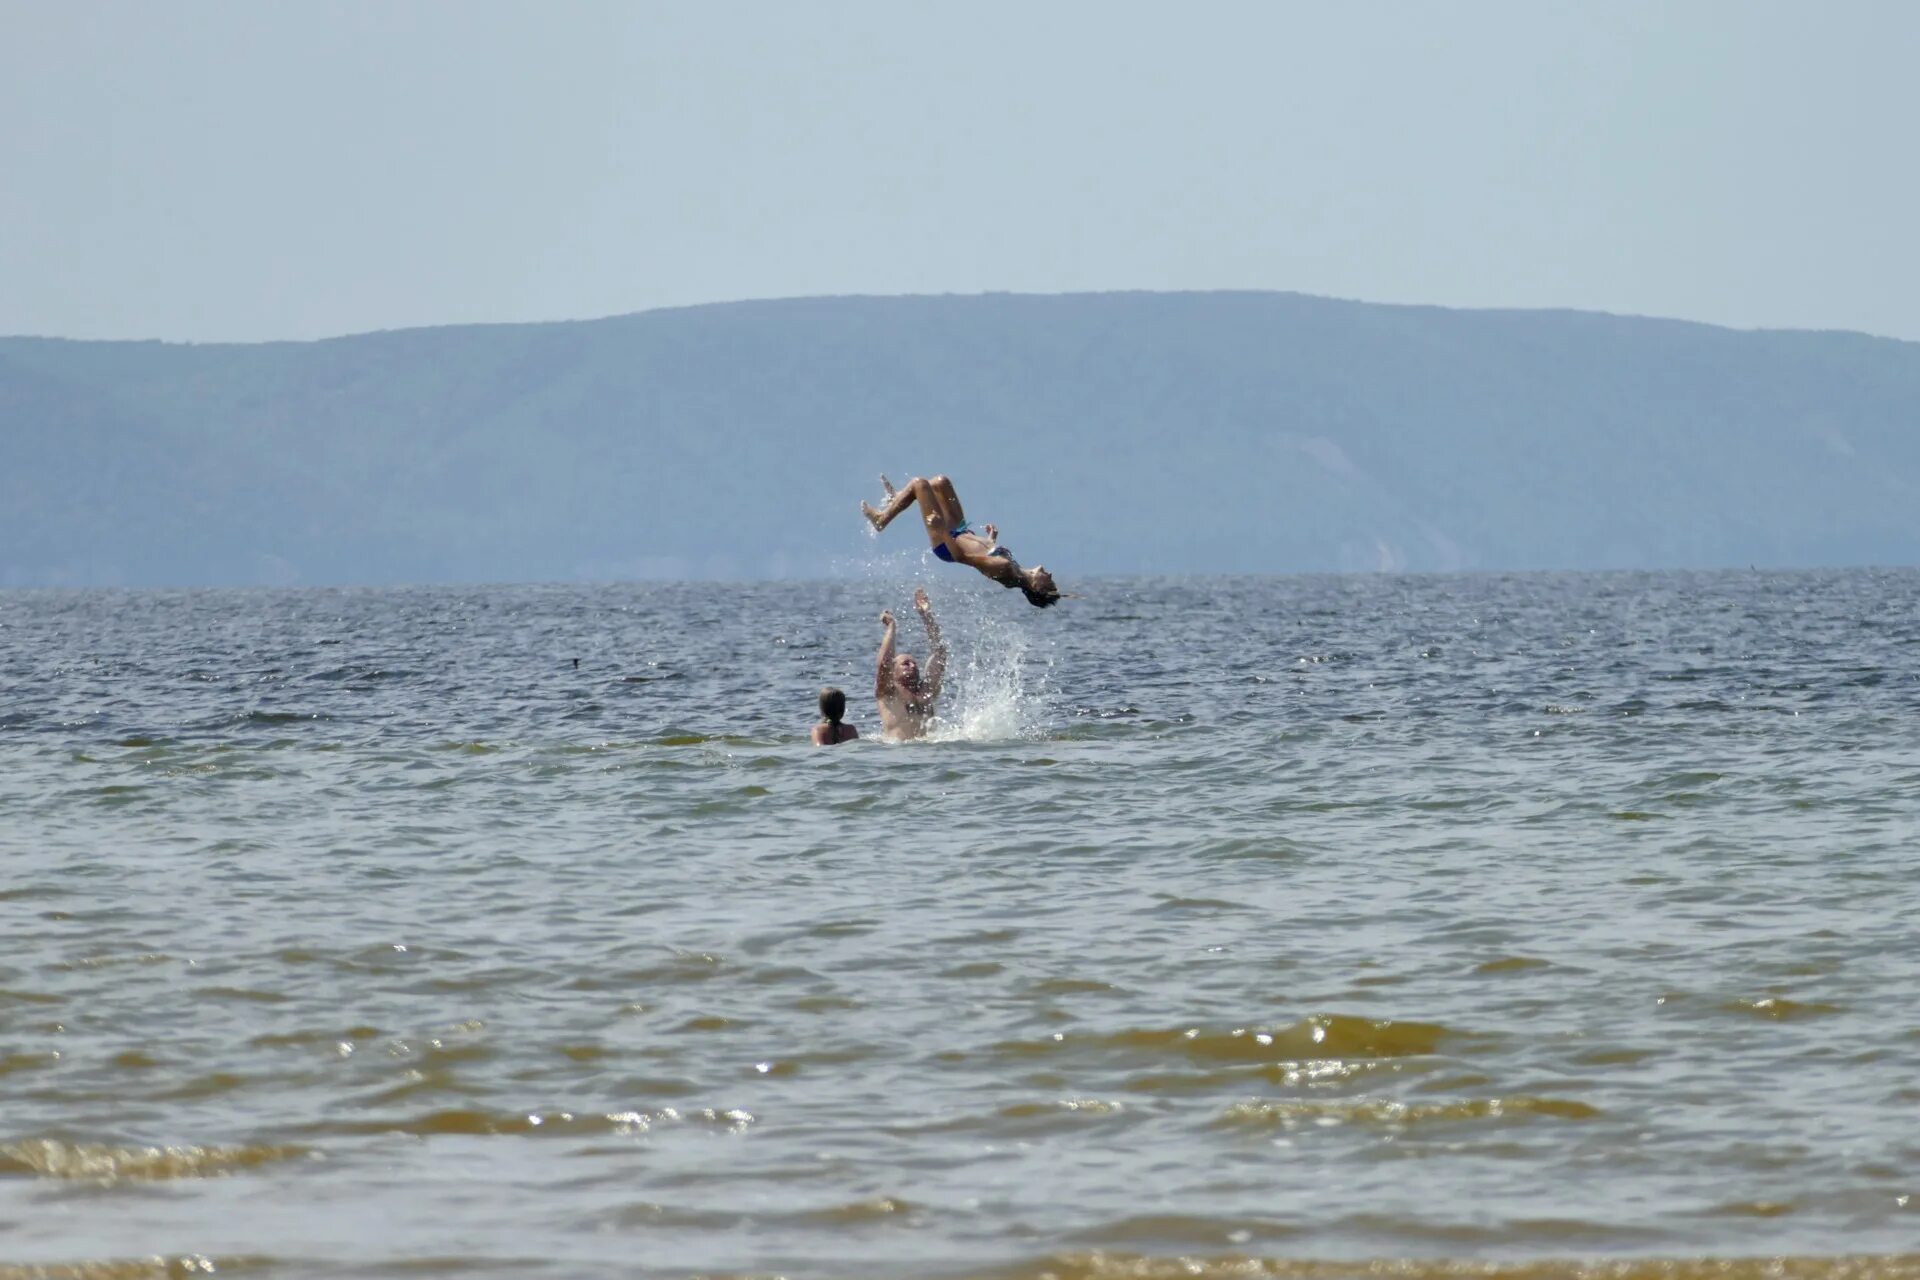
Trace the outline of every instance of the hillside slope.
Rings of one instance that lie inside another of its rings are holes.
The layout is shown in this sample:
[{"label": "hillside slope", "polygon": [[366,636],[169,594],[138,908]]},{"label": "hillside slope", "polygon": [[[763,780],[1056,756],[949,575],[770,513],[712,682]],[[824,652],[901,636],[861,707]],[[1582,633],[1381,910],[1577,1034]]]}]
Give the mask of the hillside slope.
[{"label": "hillside slope", "polygon": [[[1262,293],[811,299],[720,305],[583,322],[387,332],[311,343],[200,345],[0,339],[0,584],[196,584],[793,576],[831,574],[872,553],[854,504],[877,493],[876,472],[953,474],[974,518],[994,518],[1019,556],[1075,573],[1920,563],[1920,345],[1839,333],[1740,332],[1678,322],[1566,312],[1457,312]],[[916,544],[904,527],[879,548]]]}]

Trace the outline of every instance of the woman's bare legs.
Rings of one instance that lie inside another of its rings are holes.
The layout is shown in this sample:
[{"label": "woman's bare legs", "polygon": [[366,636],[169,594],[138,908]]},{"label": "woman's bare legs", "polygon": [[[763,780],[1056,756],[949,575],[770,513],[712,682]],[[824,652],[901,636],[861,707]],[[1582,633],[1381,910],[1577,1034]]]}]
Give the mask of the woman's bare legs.
[{"label": "woman's bare legs", "polygon": [[948,531],[964,522],[964,514],[950,481],[944,476],[937,476],[930,480],[915,477],[903,488],[895,490],[883,475],[882,480],[888,495],[885,505],[877,510],[863,501],[862,512],[877,530],[883,530],[906,509],[917,504],[920,508],[931,540],[938,546]]},{"label": "woman's bare legs", "polygon": [[956,528],[966,523],[963,509],[951,481],[944,475],[937,475],[927,482],[931,487],[934,496],[942,508],[948,528]]},{"label": "woman's bare legs", "polygon": [[[918,502],[927,482],[917,477],[909,480],[905,489],[897,490],[884,474],[880,477],[886,496],[886,501],[878,511],[865,501],[861,503],[862,512],[877,530],[883,530],[908,507]],[[931,509],[931,504],[922,504],[924,511]]]}]

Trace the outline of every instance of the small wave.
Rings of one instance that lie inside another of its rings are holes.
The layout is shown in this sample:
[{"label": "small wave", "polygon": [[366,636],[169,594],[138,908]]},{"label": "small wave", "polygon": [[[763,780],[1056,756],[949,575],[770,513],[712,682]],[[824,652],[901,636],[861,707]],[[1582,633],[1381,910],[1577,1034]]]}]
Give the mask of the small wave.
[{"label": "small wave", "polygon": [[124,966],[148,966],[169,963],[174,958],[166,953],[154,952],[125,955],[108,955],[84,957],[78,960],[55,963],[48,967],[57,971],[77,971],[112,968]]},{"label": "small wave", "polygon": [[1301,1228],[1273,1220],[1179,1214],[1168,1214],[1132,1216],[1081,1231],[1068,1238],[1078,1243],[1094,1245],[1141,1245],[1151,1243],[1169,1243],[1222,1246],[1243,1244],[1256,1240],[1278,1240],[1297,1235]]},{"label": "small wave", "polygon": [[1577,1053],[1571,1060],[1578,1064],[1588,1066],[1606,1066],[1633,1065],[1658,1056],[1658,1050],[1628,1046],[1603,1046]]},{"label": "small wave", "polygon": [[311,674],[303,678],[308,680],[334,683],[351,680],[356,681],[394,680],[409,678],[416,673],[408,670],[383,668],[365,665],[347,664]]},{"label": "small wave", "polygon": [[1206,1257],[1154,1256],[1097,1251],[1045,1256],[987,1272],[972,1272],[976,1280],[1920,1280],[1920,1254],[1801,1257],[1762,1256],[1731,1258],[1707,1257],[1673,1259],[1638,1257],[1584,1261],[1561,1259],[1510,1261],[1387,1258],[1341,1261],[1235,1256]]},{"label": "small wave", "polygon": [[1256,1081],[1283,1088],[1349,1083],[1377,1074],[1396,1075],[1404,1073],[1406,1062],[1402,1059],[1360,1059],[1314,1058],[1232,1066],[1221,1070],[1151,1072],[1129,1078],[1124,1087],[1133,1092],[1156,1094],[1212,1093],[1225,1089],[1245,1089]]},{"label": "small wave", "polygon": [[1803,1002],[1780,997],[1769,996],[1753,999],[1732,1000],[1721,1005],[1722,1011],[1754,1016],[1776,1021],[1783,1021],[1834,1014],[1842,1011],[1841,1007],[1831,1004],[1812,1001]]},{"label": "small wave", "polygon": [[246,1088],[251,1082],[250,1077],[227,1071],[215,1071],[193,1077],[151,1096],[158,1099],[175,1100],[190,1100],[215,1096]]},{"label": "small wave", "polygon": [[378,1028],[359,1025],[344,1030],[328,1029],[301,1030],[292,1032],[262,1034],[249,1041],[250,1046],[265,1048],[296,1047],[370,1040],[382,1034]]},{"label": "small wave", "polygon": [[[419,1106],[419,1100],[440,1095],[470,1099],[483,1091],[477,1086],[464,1082],[453,1073],[441,1067],[426,1066],[410,1068],[399,1082],[355,1098],[355,1105],[369,1109],[392,1107],[410,1103]],[[351,1046],[342,1045],[343,1049],[351,1050]]]},{"label": "small wave", "polygon": [[328,721],[334,718],[326,713],[265,711],[256,709],[231,718],[225,723],[232,726],[245,725],[273,725],[292,724],[310,721]]},{"label": "small wave", "polygon": [[939,971],[938,976],[945,979],[967,979],[993,977],[1005,972],[1006,966],[996,961],[973,961]]},{"label": "small wave", "polygon": [[740,1226],[745,1217],[742,1213],[710,1209],[695,1209],[652,1202],[640,1202],[593,1214],[585,1220],[585,1226],[593,1230],[637,1228],[685,1229],[719,1233],[734,1230]]},{"label": "small wave", "polygon": [[1119,1114],[1125,1110],[1124,1104],[1118,1101],[1095,1098],[1072,1098],[1040,1103],[1019,1103],[1002,1107],[996,1114],[1003,1118],[1020,1120],[1067,1115],[1106,1116]]},{"label": "small wave", "polygon": [[650,740],[652,745],[674,747],[713,744],[742,747],[768,745],[764,740],[734,735],[691,733],[670,733]]},{"label": "small wave", "polygon": [[1163,894],[1156,894],[1160,901],[1158,905],[1147,910],[1157,913],[1212,915],[1221,912],[1242,912],[1255,910],[1247,904],[1212,898],[1189,898]]},{"label": "small wave", "polygon": [[1485,975],[1526,971],[1551,967],[1550,962],[1535,958],[1520,956],[1508,956],[1482,963],[1473,970],[1474,974]]},{"label": "small wave", "polygon": [[1063,1032],[1042,1040],[1000,1042],[994,1050],[1009,1056],[1036,1056],[1071,1050],[1118,1051],[1139,1057],[1268,1064],[1296,1058],[1391,1057],[1431,1054],[1455,1030],[1442,1024],[1372,1019],[1346,1015],[1315,1015],[1288,1025],[1272,1028],[1246,1027],[1215,1033],[1195,1028],[1164,1030],[1133,1029],[1102,1035],[1071,1035]]},{"label": "small wave", "polygon": [[1035,994],[1058,995],[1091,994],[1119,994],[1119,988],[1103,981],[1073,978],[1050,978],[1037,981],[1028,989]]},{"label": "small wave", "polygon": [[1719,781],[1725,776],[1721,773],[1709,771],[1684,771],[1674,773],[1649,784],[1656,789],[1681,789],[1695,787]]},{"label": "small wave", "polygon": [[739,1023],[732,1019],[715,1015],[699,1015],[691,1018],[680,1024],[679,1030],[697,1032],[721,1032],[739,1029],[746,1024]]},{"label": "small wave", "polygon": [[213,986],[199,989],[193,993],[196,998],[203,999],[236,1001],[261,1004],[279,1004],[291,1002],[292,998],[283,993],[249,988],[226,986]]},{"label": "small wave", "polygon": [[101,1144],[77,1144],[48,1139],[33,1139],[0,1145],[0,1174],[29,1173],[51,1178],[106,1183],[121,1181],[146,1181],[221,1176],[262,1165],[310,1155],[308,1148],[286,1145],[191,1146],[179,1147],[118,1147]]},{"label": "small wave", "polygon": [[261,1257],[180,1255],[132,1259],[92,1260],[67,1263],[28,1264],[0,1264],[0,1280],[190,1280],[195,1276],[240,1273],[273,1269],[273,1260]]},{"label": "small wave", "polygon": [[464,1108],[446,1109],[390,1120],[334,1121],[311,1126],[310,1133],[356,1136],[396,1133],[425,1137],[449,1135],[464,1136],[578,1136],[586,1134],[640,1135],[668,1125],[689,1125],[740,1134],[756,1121],[752,1113],[739,1109],[691,1108],[683,1110],[669,1107],[652,1110],[577,1113],[560,1109],[543,1112],[507,1112]]},{"label": "small wave", "polygon": [[918,1212],[918,1206],[897,1197],[879,1195],[865,1199],[805,1212],[796,1216],[798,1220],[810,1225],[838,1228],[904,1219]]},{"label": "small wave", "polygon": [[0,988],[0,1009],[12,1004],[54,1005],[63,1003],[64,997],[49,993],[15,990]]},{"label": "small wave", "polygon": [[1795,1212],[1796,1207],[1792,1203],[1752,1200],[1725,1203],[1704,1211],[1703,1216],[1724,1216],[1763,1219],[1781,1217]]},{"label": "small wave", "polygon": [[1436,1102],[1410,1103],[1388,1100],[1366,1100],[1327,1102],[1262,1100],[1235,1104],[1222,1114],[1220,1122],[1232,1126],[1278,1127],[1289,1130],[1308,1126],[1331,1127],[1357,1123],[1398,1128],[1422,1124],[1527,1118],[1537,1116],[1571,1120],[1594,1119],[1602,1114],[1597,1108],[1574,1100],[1530,1097],[1514,1097]]}]

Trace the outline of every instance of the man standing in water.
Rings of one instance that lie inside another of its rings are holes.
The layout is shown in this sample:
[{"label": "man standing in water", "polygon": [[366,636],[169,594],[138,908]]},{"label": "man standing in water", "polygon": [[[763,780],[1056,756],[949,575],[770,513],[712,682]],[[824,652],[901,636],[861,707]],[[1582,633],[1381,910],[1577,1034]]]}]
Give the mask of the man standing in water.
[{"label": "man standing in water", "polygon": [[896,624],[890,611],[883,611],[880,618],[884,630],[877,660],[875,693],[884,737],[897,742],[924,737],[928,722],[934,717],[949,656],[924,588],[915,590],[914,604],[926,628],[931,650],[924,674],[912,654],[895,654]]}]

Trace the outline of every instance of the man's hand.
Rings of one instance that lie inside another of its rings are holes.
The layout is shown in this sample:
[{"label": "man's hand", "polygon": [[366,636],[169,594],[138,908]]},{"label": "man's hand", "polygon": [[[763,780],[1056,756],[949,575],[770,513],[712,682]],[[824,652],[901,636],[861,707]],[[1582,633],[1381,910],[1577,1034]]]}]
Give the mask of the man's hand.
[{"label": "man's hand", "polygon": [[948,653],[926,592],[923,588],[915,590],[914,604],[921,617],[929,639],[931,650],[924,677],[926,692],[926,702],[930,705],[939,697],[948,658]]},{"label": "man's hand", "polygon": [[883,610],[880,615],[880,622],[883,627],[891,628],[895,626],[895,620],[890,610]]}]

